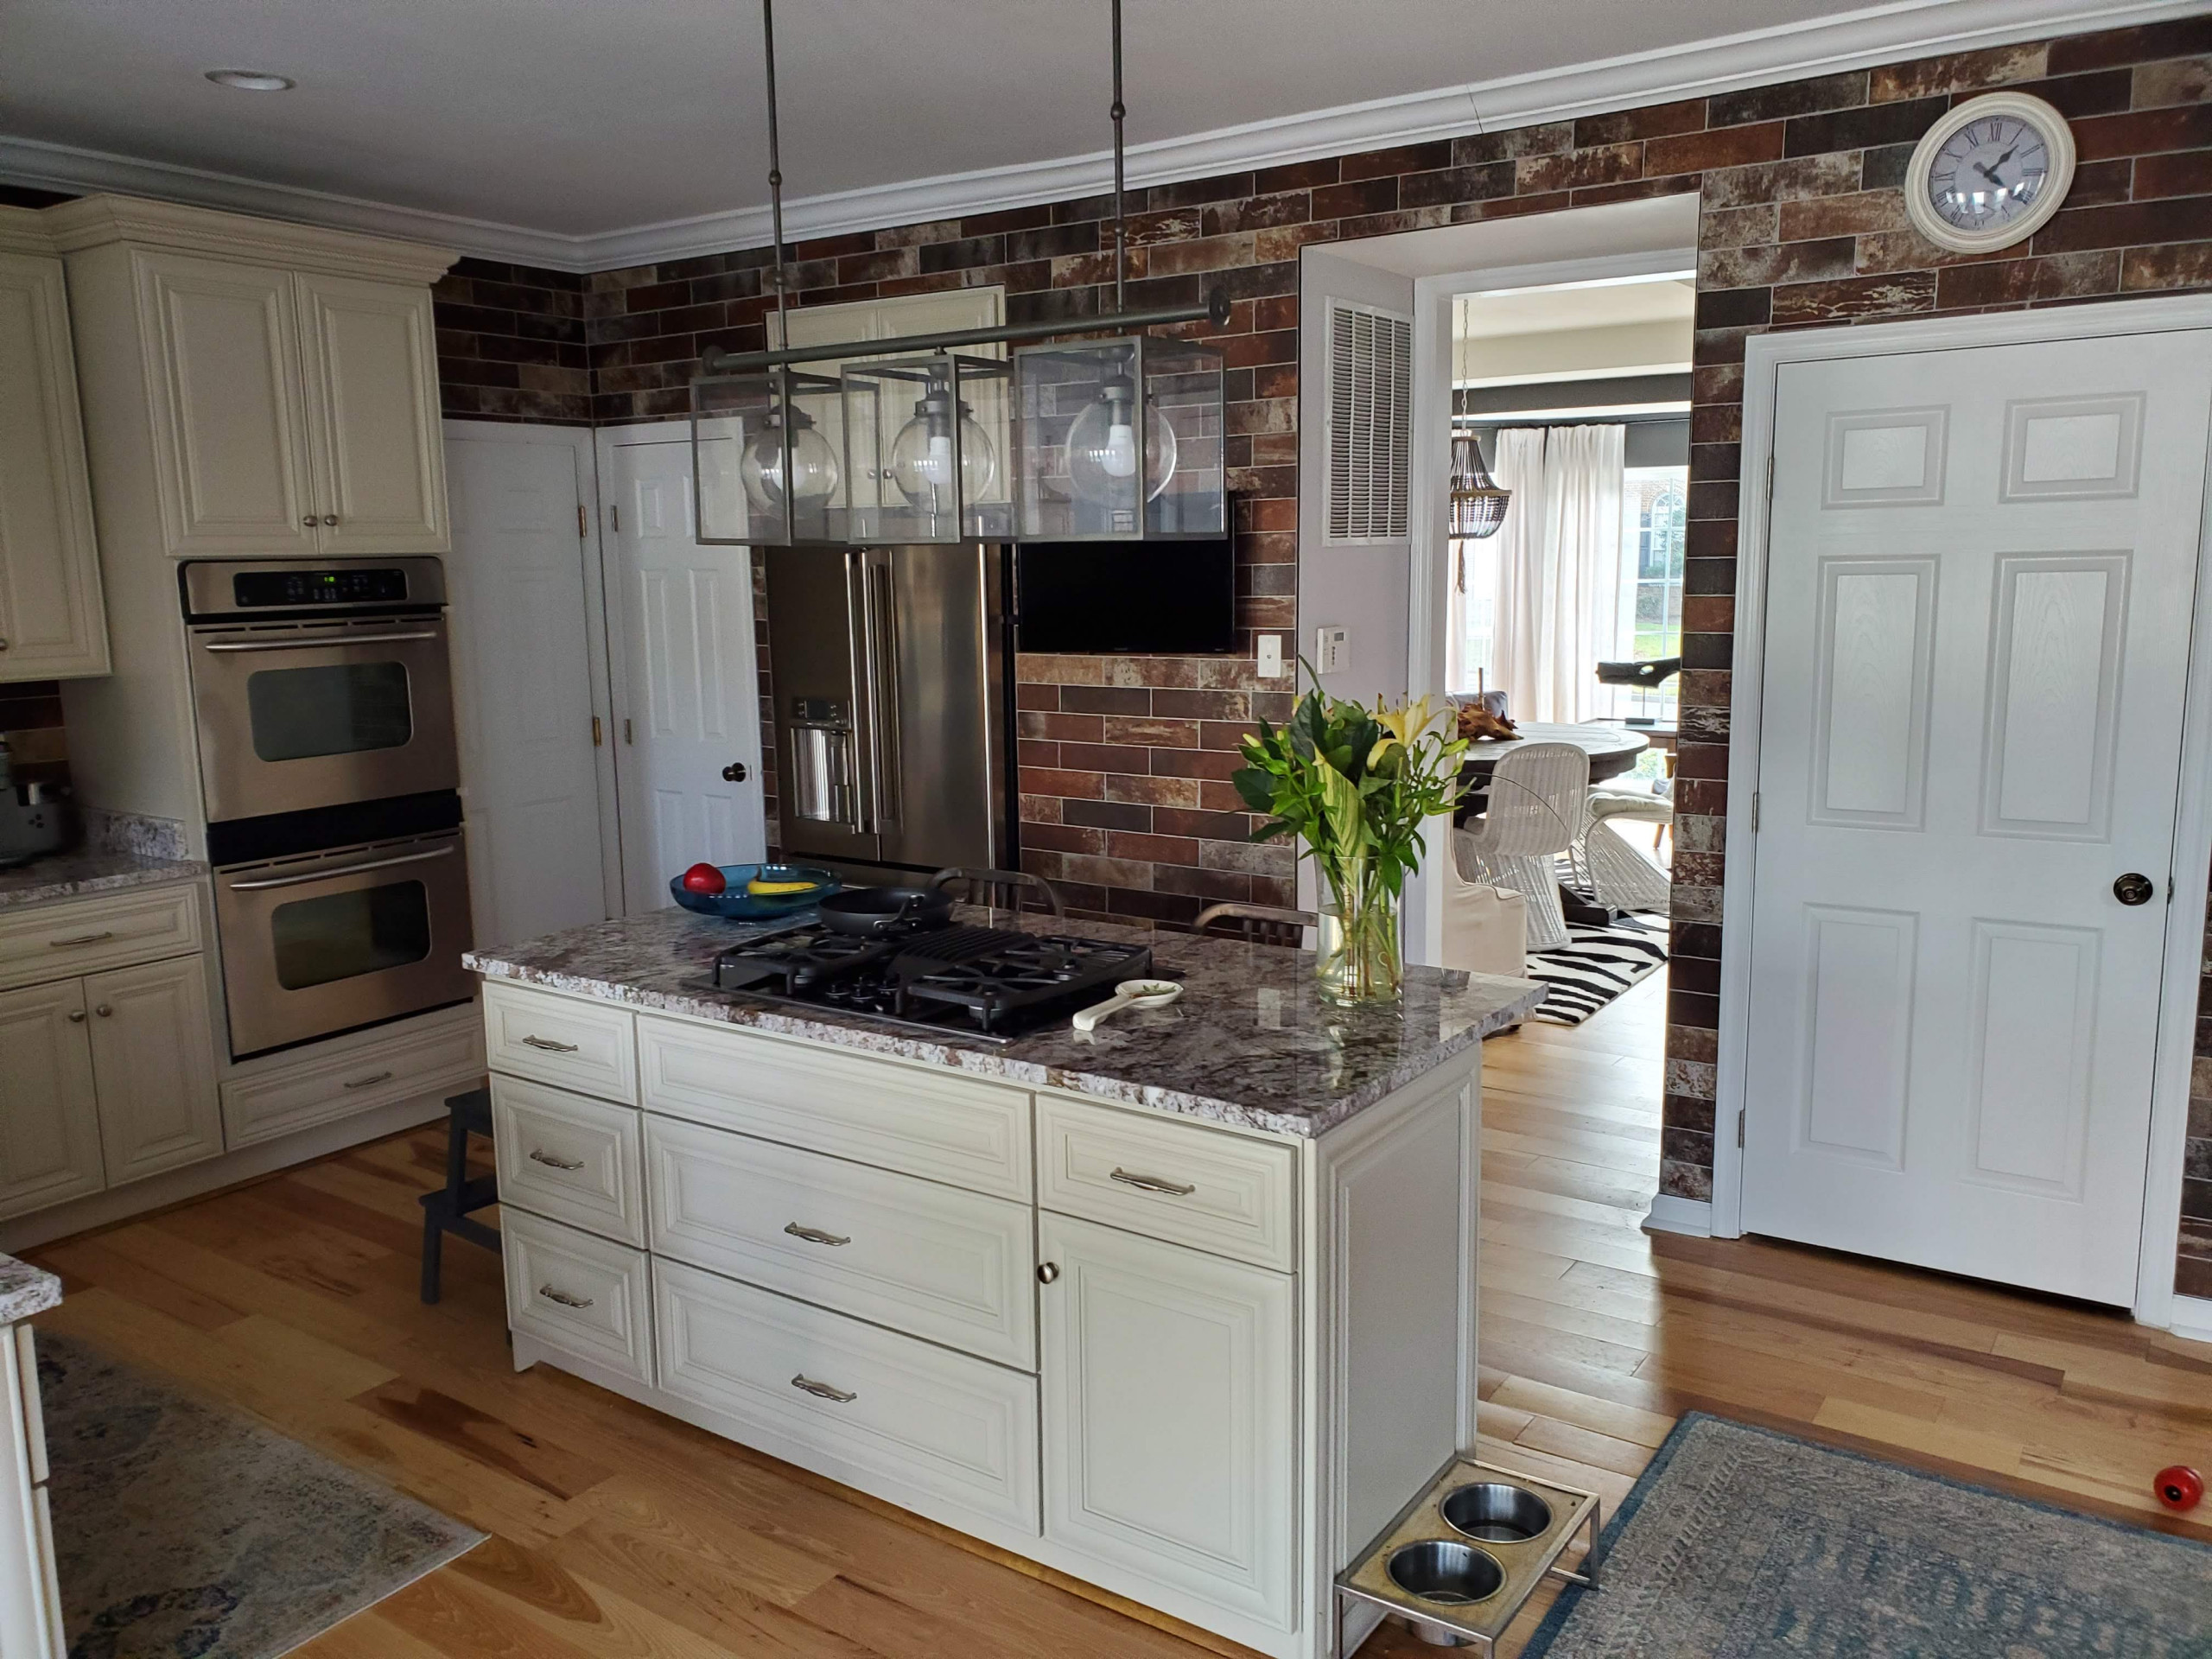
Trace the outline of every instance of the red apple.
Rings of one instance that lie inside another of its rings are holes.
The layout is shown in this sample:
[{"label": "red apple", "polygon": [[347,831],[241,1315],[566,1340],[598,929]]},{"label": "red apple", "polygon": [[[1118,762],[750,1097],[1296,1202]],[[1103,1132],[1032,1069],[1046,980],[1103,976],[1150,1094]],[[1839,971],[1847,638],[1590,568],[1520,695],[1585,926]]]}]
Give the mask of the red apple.
[{"label": "red apple", "polygon": [[726,879],[716,866],[701,861],[690,867],[681,878],[683,887],[689,892],[710,895],[723,893],[727,886]]}]

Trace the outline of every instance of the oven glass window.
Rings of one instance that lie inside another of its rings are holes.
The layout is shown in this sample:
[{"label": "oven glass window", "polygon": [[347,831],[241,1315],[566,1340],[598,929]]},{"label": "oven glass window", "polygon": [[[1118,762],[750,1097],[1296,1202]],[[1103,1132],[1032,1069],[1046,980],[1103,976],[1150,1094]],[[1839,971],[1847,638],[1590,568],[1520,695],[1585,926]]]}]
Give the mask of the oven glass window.
[{"label": "oven glass window", "polygon": [[407,743],[413,735],[408,673],[404,663],[388,662],[265,670],[252,673],[246,684],[255,754],[265,763],[397,747]]},{"label": "oven glass window", "polygon": [[296,990],[418,963],[429,956],[431,942],[428,896],[423,882],[413,880],[279,905],[270,918],[275,970],[281,987]]}]

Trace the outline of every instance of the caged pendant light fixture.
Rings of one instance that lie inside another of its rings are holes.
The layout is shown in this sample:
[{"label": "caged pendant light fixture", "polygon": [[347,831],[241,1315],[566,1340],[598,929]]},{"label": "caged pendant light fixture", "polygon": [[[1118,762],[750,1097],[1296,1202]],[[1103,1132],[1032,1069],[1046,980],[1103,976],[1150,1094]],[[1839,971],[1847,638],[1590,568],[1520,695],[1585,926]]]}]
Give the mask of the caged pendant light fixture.
[{"label": "caged pendant light fixture", "polygon": [[[709,349],[691,387],[697,539],[705,543],[775,545],[955,540],[976,537],[1046,539],[1217,537],[1227,532],[1224,361],[1217,347],[1144,332],[1179,323],[1228,324],[1230,301],[1218,284],[1199,303],[1127,309],[1121,0],[1112,0],[1115,296],[1112,314],[741,353]],[[779,321],[788,315],[772,0],[761,0],[773,257],[769,276]],[[1077,333],[1122,337],[1018,352],[1014,362],[962,353],[957,348],[1037,340]]]},{"label": "caged pendant light fixture", "polygon": [[1512,492],[1497,485],[1484,465],[1478,437],[1469,433],[1453,435],[1452,451],[1449,533],[1453,539],[1484,539],[1496,534],[1501,526]]}]

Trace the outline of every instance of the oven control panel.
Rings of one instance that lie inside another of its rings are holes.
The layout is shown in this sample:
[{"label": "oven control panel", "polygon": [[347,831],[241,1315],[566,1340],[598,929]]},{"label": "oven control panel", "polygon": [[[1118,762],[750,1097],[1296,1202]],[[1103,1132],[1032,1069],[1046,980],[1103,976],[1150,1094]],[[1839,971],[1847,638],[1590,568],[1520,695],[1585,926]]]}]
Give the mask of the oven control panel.
[{"label": "oven control panel", "polygon": [[238,609],[298,608],[316,606],[405,602],[409,596],[406,572],[400,568],[351,568],[317,569],[259,569],[237,572],[232,578],[232,598]]}]

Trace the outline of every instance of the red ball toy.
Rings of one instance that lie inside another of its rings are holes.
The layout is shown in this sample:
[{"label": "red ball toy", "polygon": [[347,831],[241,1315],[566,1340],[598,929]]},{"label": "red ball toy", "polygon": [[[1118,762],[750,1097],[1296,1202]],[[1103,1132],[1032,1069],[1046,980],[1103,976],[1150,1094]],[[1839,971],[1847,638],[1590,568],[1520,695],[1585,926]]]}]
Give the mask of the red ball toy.
[{"label": "red ball toy", "polygon": [[2204,1491],[2203,1478],[2195,1468],[2177,1465],[2161,1470],[2154,1478],[2154,1491],[2159,1502],[2169,1510],[2179,1513],[2192,1510],[2202,1501]]}]

